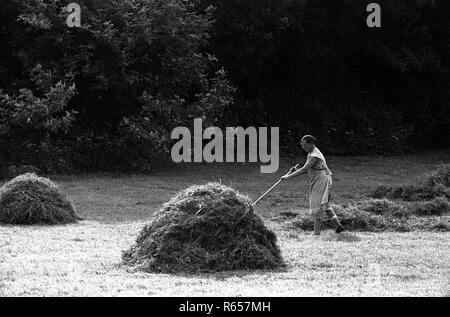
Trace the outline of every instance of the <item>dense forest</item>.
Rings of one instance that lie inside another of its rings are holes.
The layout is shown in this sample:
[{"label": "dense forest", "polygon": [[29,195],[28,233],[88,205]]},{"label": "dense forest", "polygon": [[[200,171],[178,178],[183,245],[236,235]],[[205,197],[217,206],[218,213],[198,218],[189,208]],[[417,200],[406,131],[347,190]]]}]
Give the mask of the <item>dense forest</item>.
[{"label": "dense forest", "polygon": [[42,0],[1,0],[0,5],[0,170],[6,170],[12,166],[33,165],[46,172],[121,170],[150,171],[160,162],[169,161],[171,144],[170,133],[177,126],[191,126],[194,118],[201,117],[205,126],[279,126],[282,155],[297,154],[299,137],[306,133],[315,135],[326,152],[341,155],[396,154],[428,149],[450,148],[450,0],[378,0],[381,7],[381,28],[370,28],[366,25],[367,5],[373,1],[350,0],[78,0],[81,7],[81,28],[69,28],[66,24],[68,1]]}]

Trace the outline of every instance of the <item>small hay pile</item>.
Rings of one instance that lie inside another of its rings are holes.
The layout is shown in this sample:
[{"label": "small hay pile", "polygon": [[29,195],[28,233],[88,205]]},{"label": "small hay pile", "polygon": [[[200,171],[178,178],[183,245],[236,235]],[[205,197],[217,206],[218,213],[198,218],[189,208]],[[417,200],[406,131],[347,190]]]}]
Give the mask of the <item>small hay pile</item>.
[{"label": "small hay pile", "polygon": [[[368,231],[372,232],[383,231],[394,231],[401,232],[417,230],[432,231],[450,231],[450,205],[444,198],[436,198],[427,202],[400,203],[384,199],[371,199],[353,203],[332,205],[341,222],[345,226],[347,230],[356,231]],[[309,231],[313,230],[313,221],[311,216],[306,213],[284,213],[274,217],[274,220],[285,224],[288,229],[300,229],[305,231]],[[333,224],[329,221],[324,221],[324,227],[329,229],[333,228]]]},{"label": "small hay pile", "polygon": [[134,266],[142,270],[150,272],[188,272],[269,269],[277,269],[285,266],[273,232],[266,228],[261,218],[253,212],[249,199],[229,187],[216,183],[209,183],[205,185],[194,185],[179,193],[154,214],[150,222],[142,230],[138,236],[135,244],[122,255],[124,264]]},{"label": "small hay pile", "polygon": [[56,184],[46,178],[40,177],[32,173],[26,173],[15,178],[3,185],[0,189],[0,223],[13,224],[63,224],[75,222],[83,219],[77,215],[73,205],[63,193],[59,189]]}]

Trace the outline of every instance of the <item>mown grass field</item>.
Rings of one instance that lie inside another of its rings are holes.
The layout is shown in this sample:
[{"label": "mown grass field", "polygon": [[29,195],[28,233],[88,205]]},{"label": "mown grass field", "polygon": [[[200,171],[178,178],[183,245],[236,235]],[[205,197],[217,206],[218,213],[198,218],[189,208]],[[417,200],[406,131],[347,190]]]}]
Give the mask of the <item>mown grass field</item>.
[{"label": "mown grass field", "polygon": [[[380,296],[450,296],[450,233],[428,232],[388,233],[350,232],[340,236],[326,230],[319,238],[301,232],[287,231],[278,223],[271,221],[270,217],[281,211],[307,211],[307,199],[308,183],[306,177],[293,179],[282,184],[255,208],[264,217],[266,224],[274,230],[288,266],[287,270],[278,272],[263,271],[189,275],[152,274],[133,271],[120,265],[121,252],[132,244],[138,232],[156,209],[176,192],[192,184],[199,184],[211,181],[220,181],[255,199],[276,181],[294,162],[283,162],[277,175],[260,175],[258,166],[249,164],[180,166],[148,175],[115,176],[111,175],[51,176],[72,199],[86,220],[75,225],[55,226],[0,226],[0,296],[200,296]],[[349,158],[329,157],[329,164],[334,173],[334,201],[338,203],[354,201],[364,198],[377,184],[398,184],[418,181],[442,163],[450,163],[450,153],[438,153],[401,157],[355,157]]]}]

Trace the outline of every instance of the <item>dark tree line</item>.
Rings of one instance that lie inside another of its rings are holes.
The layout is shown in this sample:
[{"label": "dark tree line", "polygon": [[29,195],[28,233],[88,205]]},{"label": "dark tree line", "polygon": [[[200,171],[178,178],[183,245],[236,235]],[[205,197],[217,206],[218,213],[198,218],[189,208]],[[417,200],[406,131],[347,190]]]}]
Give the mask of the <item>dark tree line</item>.
[{"label": "dark tree line", "polygon": [[328,151],[341,154],[396,153],[426,147],[431,148],[448,147],[450,124],[450,1],[431,1],[391,0],[375,1],[381,5],[382,28],[368,28],[366,24],[366,6],[373,1],[353,0],[227,0],[198,0],[198,6],[205,8],[211,4],[217,8],[214,13],[215,22],[208,50],[218,57],[229,73],[231,81],[239,88],[233,113],[235,123],[267,124],[281,127],[284,144],[289,148],[301,134],[310,133],[318,136]]},{"label": "dark tree line", "polygon": [[220,120],[224,108],[231,103],[234,89],[227,80],[226,74],[214,56],[202,52],[201,48],[206,46],[212,22],[210,9],[197,13],[193,5],[185,1],[153,0],[80,0],[82,16],[81,28],[70,28],[65,24],[68,13],[63,10],[69,1],[37,0],[5,0],[0,3],[2,67],[0,71],[0,133],[1,161],[6,167],[10,164],[21,165],[33,164],[46,171],[73,170],[150,170],[158,160],[166,159],[169,152],[171,130],[178,125],[190,126],[194,117],[204,116],[205,124],[215,124]]},{"label": "dark tree line", "polygon": [[382,28],[368,28],[366,6],[371,0],[110,0],[79,0],[82,10],[82,28],[68,28],[65,22],[67,14],[63,9],[70,1],[5,0],[0,2],[0,167],[33,164],[46,171],[123,169],[130,170],[149,170],[158,160],[167,160],[171,144],[170,133],[175,126],[191,126],[193,117],[203,117],[205,125],[280,126],[283,154],[296,153],[300,134],[316,134],[326,152],[340,154],[390,154],[426,148],[448,148],[450,124],[450,2],[442,0],[380,0]]}]

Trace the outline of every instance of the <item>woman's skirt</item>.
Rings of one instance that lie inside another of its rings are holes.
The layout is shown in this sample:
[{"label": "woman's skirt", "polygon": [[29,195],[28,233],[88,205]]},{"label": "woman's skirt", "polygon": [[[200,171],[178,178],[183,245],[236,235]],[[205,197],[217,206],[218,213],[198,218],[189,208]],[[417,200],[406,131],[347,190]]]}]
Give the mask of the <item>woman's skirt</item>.
[{"label": "woman's skirt", "polygon": [[331,197],[331,193],[332,181],[331,175],[329,175],[323,170],[319,171],[313,171],[310,175],[310,186],[309,195],[310,211],[311,215],[317,216],[321,216],[322,206],[323,204],[326,207],[328,207],[330,202]]}]

